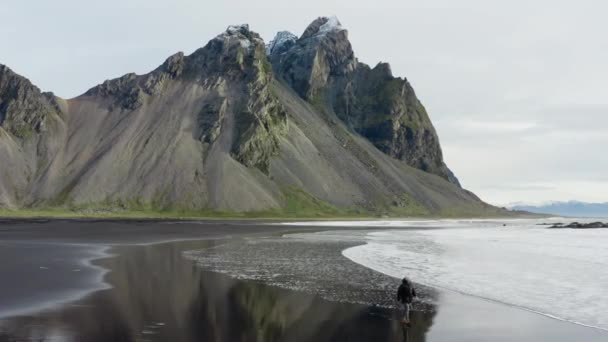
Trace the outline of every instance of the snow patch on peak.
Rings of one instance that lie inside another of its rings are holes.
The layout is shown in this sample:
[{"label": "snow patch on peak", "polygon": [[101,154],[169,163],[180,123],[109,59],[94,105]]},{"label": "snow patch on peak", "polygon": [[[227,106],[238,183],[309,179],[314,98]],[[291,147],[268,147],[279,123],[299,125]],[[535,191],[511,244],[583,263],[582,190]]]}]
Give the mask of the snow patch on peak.
[{"label": "snow patch on peak", "polygon": [[298,37],[292,33],[288,31],[281,31],[276,34],[274,39],[269,42],[266,46],[266,50],[267,56],[275,52],[280,52],[286,44],[293,44],[297,41]]},{"label": "snow patch on peak", "polygon": [[321,25],[318,32],[321,33],[325,33],[335,31],[340,31],[344,30],[340,22],[336,16],[326,17],[327,21],[326,20],[325,24]]},{"label": "snow patch on peak", "polygon": [[259,40],[249,29],[249,24],[243,24],[241,25],[231,25],[226,29],[225,33],[219,35],[218,38],[221,39],[237,39],[242,48],[249,50],[251,48],[255,41]]},{"label": "snow patch on peak", "polygon": [[240,33],[244,33],[249,31],[249,25],[247,24],[243,24],[239,25],[230,25],[226,30],[227,33],[232,34]]},{"label": "snow patch on peak", "polygon": [[251,41],[244,39],[240,39],[239,44],[240,42],[241,47],[243,47],[245,49],[249,49],[251,46]]}]

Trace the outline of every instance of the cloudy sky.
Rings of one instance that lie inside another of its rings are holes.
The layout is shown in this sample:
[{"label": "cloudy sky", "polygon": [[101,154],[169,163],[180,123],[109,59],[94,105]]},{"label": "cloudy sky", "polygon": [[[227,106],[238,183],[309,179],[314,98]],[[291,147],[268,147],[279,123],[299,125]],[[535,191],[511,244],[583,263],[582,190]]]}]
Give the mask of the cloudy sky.
[{"label": "cloudy sky", "polygon": [[178,51],[191,52],[225,29],[228,24],[248,23],[268,41],[279,30],[288,30],[300,35],[309,22],[320,15],[337,15],[347,29],[359,60],[373,65],[380,61],[390,62],[395,75],[408,77],[428,110],[441,138],[446,160],[465,186],[487,201],[498,204],[560,200],[608,201],[608,76],[607,1],[520,0],[504,1],[478,0],[405,0],[343,1],[311,0],[292,2],[277,0],[188,1],[118,0],[93,1],[73,0],[22,0],[18,1],[0,0],[2,4],[0,61],[31,80],[43,89],[67,98],[78,95],[101,81],[130,72],[144,73],[156,67],[168,56]]}]

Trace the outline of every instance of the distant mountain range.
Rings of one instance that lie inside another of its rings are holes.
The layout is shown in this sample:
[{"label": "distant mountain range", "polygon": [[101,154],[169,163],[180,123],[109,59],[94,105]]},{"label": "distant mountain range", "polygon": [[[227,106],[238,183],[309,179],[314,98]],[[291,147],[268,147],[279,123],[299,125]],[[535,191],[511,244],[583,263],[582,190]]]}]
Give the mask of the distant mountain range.
[{"label": "distant mountain range", "polygon": [[550,214],[560,216],[583,217],[608,217],[608,202],[604,203],[590,203],[575,201],[568,201],[564,202],[550,202],[552,203],[534,205],[528,204],[515,204],[508,207],[514,210],[519,210],[538,213]]},{"label": "distant mountain range", "polygon": [[281,32],[268,45],[246,25],[231,26],[190,55],[176,54],[146,75],[128,74],[116,79],[108,80],[73,99],[62,99],[51,93],[43,93],[27,79],[0,64],[0,208],[109,208],[165,210],[205,210],[227,212],[294,210],[303,206],[312,207],[313,211],[341,209],[400,215],[505,215],[507,211],[484,203],[474,194],[464,189],[444,162],[438,136],[425,109],[407,79],[393,76],[389,64],[383,63],[370,67],[356,59],[346,31],[336,18],[321,17],[313,21],[299,37],[288,32]]}]

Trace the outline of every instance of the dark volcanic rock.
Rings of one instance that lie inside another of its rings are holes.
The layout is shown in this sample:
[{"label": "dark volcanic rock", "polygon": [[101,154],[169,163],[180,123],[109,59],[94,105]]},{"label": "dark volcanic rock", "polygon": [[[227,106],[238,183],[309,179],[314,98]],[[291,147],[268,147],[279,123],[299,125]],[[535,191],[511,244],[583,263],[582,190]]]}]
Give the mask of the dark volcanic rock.
[{"label": "dark volcanic rock", "polygon": [[[204,77],[204,82],[209,83],[213,78],[218,82],[225,80],[236,86],[239,90],[224,99],[229,103],[221,105],[237,108],[234,139],[231,150],[235,158],[246,166],[253,166],[265,173],[269,172],[270,158],[278,153],[279,143],[279,137],[285,133],[287,122],[287,116],[284,108],[271,92],[271,85],[274,78],[271,65],[266,57],[266,46],[258,34],[249,30],[249,25],[229,26],[226,32],[220,35],[186,59],[185,73],[190,77]],[[219,110],[220,117],[223,117],[222,110]]]},{"label": "dark volcanic rock", "polygon": [[180,52],[168,58],[159,68],[144,76],[139,76],[134,73],[130,73],[116,79],[108,80],[97,86],[87,91],[83,96],[96,96],[111,100],[110,111],[116,107],[128,111],[132,111],[138,108],[143,104],[146,95],[156,95],[161,93],[164,85],[168,79],[174,79],[179,77],[182,73],[185,63],[183,53]]},{"label": "dark volcanic rock", "polygon": [[324,17],[317,19],[309,25],[303,34],[289,50],[277,52],[270,55],[271,62],[277,71],[292,87],[300,96],[310,101],[324,97],[326,89],[336,76],[344,76],[353,72],[357,63],[350,43],[348,39],[348,32],[335,23],[322,29],[323,25],[328,24],[330,19]]},{"label": "dark volcanic rock", "polygon": [[274,55],[276,56],[281,55],[286,52],[292,47],[296,44],[298,37],[290,32],[286,31],[281,31],[276,34],[274,39],[270,41],[266,47],[266,52],[268,56]]},{"label": "dark volcanic rock", "polygon": [[61,113],[53,93],[42,93],[39,88],[33,85],[28,79],[16,74],[10,69],[4,65],[0,65],[0,126],[17,137],[25,139],[30,137],[35,133],[39,133],[44,130],[48,119],[51,115]]},{"label": "dark volcanic rock", "polygon": [[170,75],[174,78],[180,76],[183,70],[185,62],[184,61],[184,52],[179,52],[171,56],[161,65],[160,69]]},{"label": "dark volcanic rock", "polygon": [[605,228],[608,228],[608,223],[599,222],[583,223],[576,222],[573,222],[567,225],[560,224],[562,223],[555,224],[549,228],[563,228],[582,229]]},{"label": "dark volcanic rock", "polygon": [[334,113],[355,131],[367,138],[379,149],[392,157],[405,161],[411,166],[439,176],[459,186],[458,180],[444,162],[438,137],[426,111],[407,80],[394,77],[389,64],[380,63],[372,69],[356,59],[346,31],[335,18],[321,17],[310,24],[299,39],[287,49],[283,48],[275,52],[270,50],[270,58],[277,73],[302,97],[316,106]]},{"label": "dark volcanic rock", "polygon": [[236,159],[247,166],[255,166],[267,174],[270,163],[270,158],[278,152],[278,137],[284,133],[286,125],[286,114],[279,102],[270,95],[270,86],[273,79],[272,69],[265,52],[266,46],[258,34],[249,30],[249,25],[234,25],[188,57],[180,52],[170,57],[158,68],[149,74],[141,76],[132,73],[116,79],[108,80],[86,92],[84,96],[100,97],[110,101],[110,111],[116,107],[126,111],[134,111],[143,105],[147,97],[161,96],[168,81],[179,79],[197,82],[215,92],[228,85],[235,90],[228,94],[220,95],[205,105],[199,113],[196,136],[204,142],[213,143],[220,133],[226,107],[238,108],[234,139],[231,150]]},{"label": "dark volcanic rock", "polygon": [[[138,84],[139,77],[133,73],[129,73],[119,78],[111,80],[108,80],[86,92],[85,95],[90,96],[97,96],[112,99],[113,104],[126,110],[134,110],[142,105],[144,93]],[[112,111],[114,107],[110,107],[109,110]]]}]

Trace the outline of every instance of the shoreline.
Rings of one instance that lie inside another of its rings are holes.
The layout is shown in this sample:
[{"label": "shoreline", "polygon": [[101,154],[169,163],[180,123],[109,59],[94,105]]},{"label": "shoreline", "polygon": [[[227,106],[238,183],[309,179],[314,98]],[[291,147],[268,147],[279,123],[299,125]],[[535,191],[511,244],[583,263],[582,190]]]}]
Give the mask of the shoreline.
[{"label": "shoreline", "polygon": [[[30,315],[59,308],[82,299],[98,291],[105,290],[112,287],[105,280],[105,276],[110,270],[95,264],[96,261],[115,256],[109,253],[111,246],[80,244],[69,244],[38,242],[11,241],[2,242],[4,249],[0,254],[11,254],[6,249],[37,248],[36,259],[19,257],[13,259],[12,264],[14,268],[30,269],[28,279],[21,277],[13,277],[11,281],[4,280],[3,285],[0,285],[0,293],[4,294],[2,298],[3,306],[0,310],[0,320],[17,316]],[[54,272],[53,277],[59,281],[51,285],[45,282],[37,282],[31,279],[32,273],[37,271],[46,273]],[[6,288],[13,287],[15,283],[29,283],[27,291],[22,293],[12,293]],[[21,297],[25,302],[15,304],[15,297],[10,300],[6,297],[7,290],[13,296]],[[68,252],[76,254],[67,260],[59,253]],[[46,253],[38,254],[43,247],[52,248]],[[55,263],[53,259],[61,259],[62,266]],[[38,298],[34,301],[30,301],[31,297]],[[75,289],[74,284],[79,284]],[[0,265],[0,271],[4,270]],[[13,304],[7,304],[11,300]],[[69,269],[65,269],[67,264]]]},{"label": "shoreline", "polygon": [[[517,308],[553,319],[607,332],[608,328],[605,313],[606,302],[601,299],[601,287],[605,282],[605,271],[600,268],[606,259],[602,247],[608,236],[600,232],[555,232],[527,222],[511,229],[502,229],[502,224],[491,227],[485,224],[460,227],[454,230],[446,229],[427,230],[412,234],[389,229],[384,232],[371,232],[367,237],[367,244],[344,250],[343,255],[353,261],[388,275],[399,276],[404,268],[410,270],[412,278],[441,290],[450,291]],[[568,293],[568,289],[575,289],[574,293]],[[567,293],[567,297],[556,300]]]},{"label": "shoreline", "polygon": [[[17,316],[30,315],[57,309],[78,301],[96,292],[112,288],[106,281],[106,276],[111,270],[98,265],[97,261],[118,256],[110,251],[118,247],[129,247],[148,246],[193,241],[206,241],[232,238],[229,231],[224,231],[225,227],[217,228],[211,232],[201,231],[210,225],[223,224],[237,227],[237,236],[280,233],[296,229],[278,225],[273,227],[264,227],[265,223],[260,220],[258,229],[241,229],[240,225],[244,223],[237,220],[210,221],[163,219],[118,219],[72,218],[65,219],[0,218],[0,246],[4,247],[0,252],[0,256],[5,260],[13,260],[9,263],[0,264],[0,273],[3,279],[0,285],[0,320]],[[57,284],[50,284],[36,281],[40,271],[55,271],[56,265],[48,266],[48,260],[61,259],[64,267],[68,264],[73,273],[66,269],[60,275],[54,274]],[[113,231],[102,232],[103,226],[110,224],[126,229],[118,233],[128,233],[128,236],[113,236]],[[96,225],[93,232],[78,232],[81,224]],[[35,253],[26,258],[18,251],[22,249],[37,249]],[[132,232],[127,231],[148,224],[155,225],[155,229],[139,229]],[[310,229],[305,227],[301,230],[308,232],[321,230],[317,227]],[[23,290],[24,292],[15,294],[7,289]],[[20,298],[21,302],[15,304],[15,297]],[[180,225],[179,229],[172,229],[175,224]],[[23,289],[23,284],[34,284]]]},{"label": "shoreline", "polygon": [[[44,310],[27,316],[36,317],[54,317],[56,312],[65,312],[78,311],[80,306],[89,306],[92,299],[116,296],[130,287],[129,283],[122,283],[120,276],[131,277],[130,272],[136,272],[141,273],[141,278],[157,277],[163,274],[163,278],[175,276],[178,280],[183,275],[170,273],[165,275],[150,267],[158,264],[168,272],[175,272],[180,269],[184,272],[204,273],[217,280],[221,284],[230,284],[231,287],[252,286],[263,293],[280,293],[286,300],[292,297],[307,298],[304,302],[315,301],[314,307],[328,307],[334,310],[354,310],[359,313],[358,324],[390,324],[397,323],[385,315],[391,315],[392,309],[375,308],[368,304],[364,305],[341,302],[327,302],[323,299],[317,300],[318,295],[313,295],[291,290],[277,289],[263,281],[233,279],[226,275],[216,274],[198,266],[198,271],[190,269],[186,266],[193,263],[182,257],[182,251],[187,250],[188,246],[217,246],[220,240],[232,242],[250,239],[281,237],[285,234],[321,232],[330,230],[335,231],[335,227],[300,227],[296,229],[271,225],[252,230],[254,226],[238,224],[231,234],[219,234],[223,229],[218,230],[214,233],[196,237],[189,236],[188,229],[184,229],[180,223],[180,234],[174,231],[160,239],[154,234],[127,239],[128,244],[117,244],[107,243],[113,240],[106,236],[97,236],[93,230],[89,237],[98,242],[85,246],[101,248],[106,252],[106,256],[89,260],[91,266],[103,268],[102,280],[113,286],[102,290],[95,290],[74,301],[68,301],[54,308]],[[483,320],[486,312],[505,318],[507,322],[537,322],[542,330],[553,330],[571,336],[573,331],[575,336],[584,335],[599,341],[607,336],[601,334],[597,336],[585,330],[589,329],[595,331],[596,329],[588,328],[566,321],[560,321],[535,313],[525,311],[517,307],[512,307],[507,304],[493,302],[477,297],[460,294],[450,294],[446,291],[439,289],[437,306],[438,310],[435,314],[420,312],[416,314],[420,322],[430,319],[432,323],[423,323],[426,328],[417,332],[425,336],[437,336],[438,340],[459,340],[446,338],[450,331],[456,330],[462,332],[470,331],[450,321],[457,319],[463,319],[461,309],[469,313],[466,317],[472,319],[477,317]],[[493,326],[487,324],[481,331],[491,333],[512,327],[510,323],[504,325]],[[351,261],[342,256],[343,261],[338,261],[340,267],[354,267],[351,263],[367,270],[358,272],[375,272]],[[176,264],[161,265],[168,259],[163,253],[174,256]],[[2,332],[2,321],[12,322],[18,318],[0,318],[0,337]],[[364,318],[373,315],[373,310],[380,310],[379,317]],[[143,251],[148,251],[144,259],[135,258]],[[524,341],[533,340],[531,335],[521,337]],[[62,246],[84,246],[74,243],[67,243]],[[485,340],[480,336],[468,340],[479,341]],[[151,265],[138,270],[142,262]],[[142,286],[150,286],[145,284],[149,282],[143,278],[136,281],[143,281]],[[344,229],[349,231],[356,230],[367,231],[371,229]],[[43,235],[38,237],[44,242],[47,237]],[[116,302],[115,306],[120,308],[123,304]],[[341,255],[342,250],[334,250],[334,252]],[[225,291],[223,285],[217,290]],[[241,253],[242,248],[234,248]],[[381,323],[382,319],[389,323]],[[0,229],[0,234],[6,233]],[[175,286],[170,283],[165,286]],[[172,296],[166,293],[162,296]],[[446,313],[448,318],[442,318]],[[124,267],[138,267],[124,269]],[[193,280],[188,278],[187,283]],[[0,240],[1,244],[6,240]],[[103,299],[103,303],[109,299]],[[253,306],[258,307],[259,303]],[[127,310],[126,307],[120,310]]]},{"label": "shoreline", "polygon": [[[514,308],[535,314],[558,321],[597,330],[603,333],[608,333],[608,329],[564,318],[557,316],[553,314],[547,313],[522,306],[499,300],[470,293],[469,293],[435,285],[420,283],[417,284],[429,287],[439,291],[448,292],[468,297]],[[369,269],[373,270],[375,269],[369,267],[350,258],[344,254],[348,249],[357,247],[359,246],[353,246],[342,251],[343,256],[347,259]],[[375,270],[375,271],[383,273],[381,271]],[[385,274],[388,276],[393,277],[388,274]]]}]

